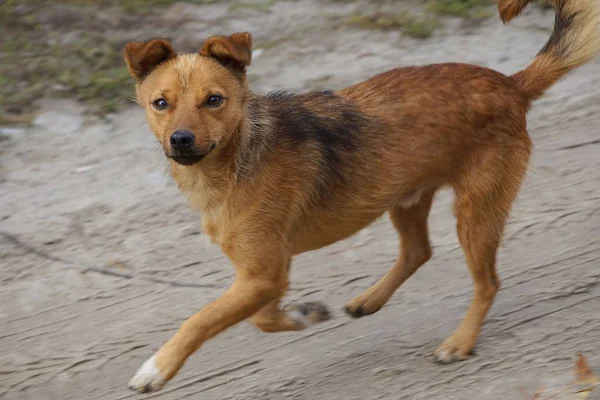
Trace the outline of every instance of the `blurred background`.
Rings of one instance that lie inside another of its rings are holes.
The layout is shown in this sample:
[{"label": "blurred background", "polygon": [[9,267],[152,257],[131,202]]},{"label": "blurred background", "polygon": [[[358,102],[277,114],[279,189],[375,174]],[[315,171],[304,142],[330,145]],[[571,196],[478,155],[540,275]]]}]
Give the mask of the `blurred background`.
[{"label": "blurred background", "polygon": [[[0,399],[123,399],[135,397],[125,389],[130,376],[177,328],[184,319],[220,295],[232,280],[232,267],[217,247],[208,245],[200,230],[199,216],[190,210],[168,175],[163,156],[148,129],[142,112],[133,102],[134,87],[121,56],[125,42],[159,37],[168,38],[178,52],[198,51],[207,36],[248,30],[254,37],[254,55],[248,78],[253,91],[337,89],[395,67],[452,61],[474,63],[511,74],[526,66],[550,36],[554,15],[546,1],[535,2],[510,26],[501,25],[492,0],[371,1],[361,0],[121,0],[0,0]],[[476,357],[463,363],[441,367],[432,363],[431,352],[457,326],[470,300],[471,281],[455,233],[450,192],[438,195],[430,218],[434,258],[400,289],[384,309],[368,318],[350,322],[341,311],[343,304],[375,282],[393,264],[398,248],[396,234],[385,218],[344,242],[296,258],[288,300],[323,300],[334,309],[334,319],[307,332],[265,335],[244,322],[206,344],[162,393],[145,397],[171,399],[498,399],[532,398],[540,386],[539,397],[560,393],[565,398],[582,398],[567,390],[576,353],[582,352],[599,373],[600,291],[600,117],[600,63],[600,59],[583,67],[552,88],[530,113],[529,130],[536,148],[528,179],[516,204],[498,260],[503,287],[481,335]]]}]

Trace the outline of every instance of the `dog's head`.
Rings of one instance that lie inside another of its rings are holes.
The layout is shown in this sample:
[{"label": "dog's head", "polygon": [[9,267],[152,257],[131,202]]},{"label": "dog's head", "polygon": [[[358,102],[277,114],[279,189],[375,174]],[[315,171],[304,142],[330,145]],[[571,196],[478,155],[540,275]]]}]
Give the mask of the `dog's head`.
[{"label": "dog's head", "polygon": [[236,33],[230,36],[215,36],[206,40],[199,53],[177,55],[167,41],[158,39],[142,42],[132,42],[125,45],[124,53],[129,71],[137,83],[136,88],[137,102],[145,108],[149,125],[162,145],[167,156],[182,165],[192,165],[197,163],[216,149],[224,146],[239,127],[242,119],[248,94],[246,82],[246,67],[251,63],[251,35],[247,33]]}]

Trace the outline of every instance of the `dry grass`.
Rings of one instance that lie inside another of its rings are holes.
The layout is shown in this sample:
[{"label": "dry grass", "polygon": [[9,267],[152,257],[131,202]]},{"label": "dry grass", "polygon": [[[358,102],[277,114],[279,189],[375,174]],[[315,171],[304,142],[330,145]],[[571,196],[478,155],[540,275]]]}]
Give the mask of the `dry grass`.
[{"label": "dry grass", "polygon": [[434,0],[430,2],[429,9],[433,12],[439,15],[454,16],[473,19],[480,19],[489,17],[492,14],[489,9],[496,2],[493,0]]},{"label": "dry grass", "polygon": [[378,0],[378,4],[386,7],[385,11],[380,8],[377,12],[353,15],[345,21],[347,25],[356,26],[365,29],[394,30],[399,30],[408,36],[419,38],[429,38],[437,28],[442,25],[441,16],[452,16],[480,20],[493,15],[490,7],[494,4],[494,0],[432,0],[428,2],[424,2],[425,6],[425,14],[422,16],[411,15],[408,11],[394,12],[388,10],[398,7],[396,3],[392,3],[384,0]]},{"label": "dry grass", "polygon": [[[101,115],[116,111],[129,103],[133,90],[133,84],[127,73],[122,57],[121,50],[125,42],[143,34],[145,37],[162,35],[155,27],[162,27],[167,36],[177,29],[166,27],[161,14],[166,7],[178,1],[199,4],[227,2],[230,11],[244,9],[267,13],[276,0],[104,0],[100,1],[92,0],[0,0],[0,124],[27,123],[33,115],[36,99],[47,97],[68,97],[83,101],[91,112]],[[448,15],[477,19],[493,14],[492,0],[432,0],[412,5],[424,5],[418,15],[402,10],[399,4],[390,0],[376,0],[374,11],[352,15],[342,20],[344,25],[362,29],[397,30],[408,36],[428,39],[441,24],[442,16]],[[290,35],[257,45],[266,48],[277,46],[284,41],[295,40]],[[538,4],[548,7],[548,0],[537,0]]]},{"label": "dry grass", "polygon": [[[101,5],[95,0],[66,0],[51,2],[44,0],[6,0],[0,3],[0,124],[15,123],[25,123],[30,119],[35,108],[35,100],[44,97],[65,97],[74,98],[85,103],[91,112],[101,115],[112,112],[129,103],[133,90],[133,85],[128,75],[122,56],[122,47],[133,35],[136,30],[151,28],[164,7],[176,2],[176,0],[103,0]],[[193,3],[210,3],[217,0],[186,0]]]},{"label": "dry grass", "polygon": [[346,25],[358,27],[364,29],[395,30],[400,30],[408,36],[419,38],[426,38],[430,37],[439,24],[435,19],[428,17],[416,17],[405,11],[398,13],[377,12],[370,14],[358,14],[352,15],[345,20]]}]

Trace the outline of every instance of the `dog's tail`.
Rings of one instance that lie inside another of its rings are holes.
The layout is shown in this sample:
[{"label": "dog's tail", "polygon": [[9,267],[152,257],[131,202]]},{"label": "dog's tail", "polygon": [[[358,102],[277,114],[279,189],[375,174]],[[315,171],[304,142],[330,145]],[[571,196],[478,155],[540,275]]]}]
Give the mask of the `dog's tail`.
[{"label": "dog's tail", "polygon": [[[600,5],[597,0],[551,0],[556,13],[553,31],[548,41],[528,67],[511,76],[519,85],[530,101],[540,98],[544,92],[570,71],[591,60],[600,49]],[[507,23],[519,15],[531,0],[498,0],[498,8],[502,22]]]}]

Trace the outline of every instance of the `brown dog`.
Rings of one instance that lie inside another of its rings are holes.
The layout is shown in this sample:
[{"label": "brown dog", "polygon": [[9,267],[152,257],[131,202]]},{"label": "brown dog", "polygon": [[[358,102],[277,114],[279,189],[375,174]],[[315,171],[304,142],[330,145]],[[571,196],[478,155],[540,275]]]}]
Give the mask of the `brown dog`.
[{"label": "brown dog", "polygon": [[[288,286],[288,271],[293,255],[322,247],[351,236],[387,211],[400,236],[400,255],[394,266],[379,282],[344,307],[353,318],[369,315],[381,309],[398,287],[431,257],[427,219],[434,194],[440,187],[451,186],[456,194],[457,231],[475,284],[472,303],[458,329],[434,352],[438,361],[446,363],[467,358],[474,347],[480,328],[500,286],[495,267],[496,253],[510,209],[526,172],[532,147],[526,128],[526,114],[532,102],[567,72],[590,60],[600,48],[600,7],[592,0],[555,0],[556,18],[553,34],[529,67],[509,77],[474,65],[444,64],[392,70],[335,93],[327,91],[298,94],[278,92],[263,96],[249,92],[244,73],[251,60],[251,37],[246,32],[208,38],[198,54],[177,55],[164,39],[126,45],[125,56],[131,74],[137,81],[137,100],[146,110],[148,122],[170,161],[172,176],[194,207],[201,211],[203,229],[231,260],[237,273],[234,284],[219,299],[184,322],[179,331],[138,370],[129,387],[142,392],[159,390],[206,340],[248,317],[256,327],[266,332],[301,330],[328,317],[327,307],[313,303],[280,310],[279,303]],[[499,0],[499,12],[505,22],[517,16],[530,0]]]}]

